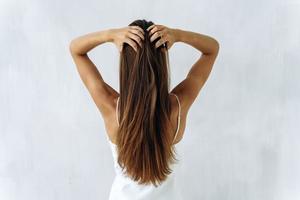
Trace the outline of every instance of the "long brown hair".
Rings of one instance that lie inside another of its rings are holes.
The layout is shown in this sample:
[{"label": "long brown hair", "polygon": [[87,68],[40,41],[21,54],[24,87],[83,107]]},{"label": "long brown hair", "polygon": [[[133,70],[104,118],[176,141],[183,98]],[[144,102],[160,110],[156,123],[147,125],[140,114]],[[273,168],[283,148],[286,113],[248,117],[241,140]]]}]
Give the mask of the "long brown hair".
[{"label": "long brown hair", "polygon": [[118,162],[125,173],[132,179],[142,184],[148,184],[152,183],[156,187],[163,182],[172,171],[170,165],[178,161],[175,156],[176,152],[173,143],[174,134],[170,134],[171,126],[170,114],[171,110],[169,96],[169,85],[170,81],[169,72],[169,57],[166,45],[155,48],[155,43],[161,38],[157,38],[152,43],[146,29],[154,23],[144,20],[136,20],[128,25],[140,26],[144,31],[145,40],[142,40],[142,47],[138,47],[137,53],[129,44],[124,43],[123,49],[120,55],[120,86],[120,97],[117,111],[119,114],[119,127],[116,139],[118,158]]}]

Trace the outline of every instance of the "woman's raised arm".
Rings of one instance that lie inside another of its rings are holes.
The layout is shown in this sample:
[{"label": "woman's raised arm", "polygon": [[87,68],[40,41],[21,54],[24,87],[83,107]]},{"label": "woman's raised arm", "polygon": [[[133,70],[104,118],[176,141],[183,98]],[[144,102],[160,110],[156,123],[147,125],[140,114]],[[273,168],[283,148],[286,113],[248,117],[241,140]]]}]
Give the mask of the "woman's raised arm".
[{"label": "woman's raised arm", "polygon": [[113,89],[110,85],[105,82],[96,66],[90,59],[87,54],[91,50],[95,47],[103,43],[108,42],[113,42],[117,47],[119,51],[122,51],[123,43],[128,43],[136,49],[138,43],[139,45],[142,37],[143,39],[143,31],[140,27],[132,26],[131,27],[117,28],[108,29],[90,33],[81,36],[74,39],[70,42],[69,49],[81,79],[88,90],[94,101],[103,116],[104,115],[109,114],[114,108],[114,99],[119,96],[118,92]]},{"label": "woman's raised arm", "polygon": [[174,29],[174,34],[177,42],[182,42],[190,45],[200,51],[200,56],[196,62],[192,66],[187,75],[185,79],[176,86],[171,92],[177,93],[182,103],[183,112],[187,113],[200,91],[203,86],[208,78],[218,54],[219,50],[219,44],[216,39],[206,35],[189,31],[178,29]]}]

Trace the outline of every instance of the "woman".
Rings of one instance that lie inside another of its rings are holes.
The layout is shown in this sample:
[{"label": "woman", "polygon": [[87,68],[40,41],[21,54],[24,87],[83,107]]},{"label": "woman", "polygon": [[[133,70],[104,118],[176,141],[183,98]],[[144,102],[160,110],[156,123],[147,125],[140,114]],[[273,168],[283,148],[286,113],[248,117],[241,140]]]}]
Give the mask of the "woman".
[{"label": "woman", "polygon": [[[116,175],[110,193],[110,200],[134,199],[149,199],[153,200],[166,199],[181,199],[172,171],[173,164],[177,162],[175,146],[183,137],[187,115],[189,109],[209,76],[219,51],[219,44],[214,38],[198,33],[168,27],[144,20],[137,20],[125,27],[109,29],[90,33],[72,40],[70,44],[70,51],[82,80],[103,117],[107,134],[107,138],[112,150]],[[120,52],[120,85],[120,94],[105,82],[100,73],[87,54],[91,49],[105,42],[113,42]],[[201,52],[199,58],[191,68],[185,79],[169,93],[169,72],[168,51],[175,42],[183,42],[192,46]]]}]

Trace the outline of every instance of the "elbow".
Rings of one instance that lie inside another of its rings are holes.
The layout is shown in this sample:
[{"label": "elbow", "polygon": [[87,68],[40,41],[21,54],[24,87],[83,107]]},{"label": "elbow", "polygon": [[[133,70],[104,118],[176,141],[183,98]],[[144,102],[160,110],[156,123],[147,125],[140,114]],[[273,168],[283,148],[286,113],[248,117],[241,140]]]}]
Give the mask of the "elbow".
[{"label": "elbow", "polygon": [[215,45],[214,50],[215,48],[214,53],[217,54],[218,54],[220,47],[220,45],[218,41],[214,39],[215,43]]},{"label": "elbow", "polygon": [[213,38],[211,38],[209,45],[209,50],[206,51],[208,52],[202,53],[208,55],[217,56],[220,48],[219,42],[215,39]]},{"label": "elbow", "polygon": [[72,55],[83,55],[80,51],[79,44],[78,46],[78,41],[75,39],[73,39],[69,44],[69,50]]},{"label": "elbow", "polygon": [[76,45],[74,40],[72,40],[69,44],[69,50],[71,54],[74,54],[76,52],[75,48],[76,50]]},{"label": "elbow", "polygon": [[82,56],[87,54],[83,52],[82,52],[80,44],[78,41],[79,40],[73,39],[69,44],[69,50],[72,55],[77,55]]}]

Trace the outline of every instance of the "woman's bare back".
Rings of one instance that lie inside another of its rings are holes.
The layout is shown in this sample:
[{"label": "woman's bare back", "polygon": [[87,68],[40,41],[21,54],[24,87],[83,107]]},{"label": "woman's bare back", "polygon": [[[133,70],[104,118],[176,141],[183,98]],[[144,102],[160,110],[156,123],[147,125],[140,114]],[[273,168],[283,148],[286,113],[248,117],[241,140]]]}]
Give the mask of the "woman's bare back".
[{"label": "woman's bare back", "polygon": [[[117,102],[118,98],[117,98],[115,99],[114,100],[114,105],[115,112],[111,112],[113,113],[111,114],[115,116],[107,116],[108,118],[105,122],[105,126],[108,136],[112,143],[116,144],[116,136],[118,127],[118,123],[116,113],[115,115],[117,108]],[[172,134],[172,138],[174,138],[178,126],[178,122],[179,106],[175,96],[171,94],[169,96],[171,104],[171,117],[170,115],[171,123],[170,134]],[[182,139],[185,127],[186,117],[184,112],[182,112],[182,108],[180,114],[180,119],[178,132],[174,142],[175,145],[177,143]]]}]

